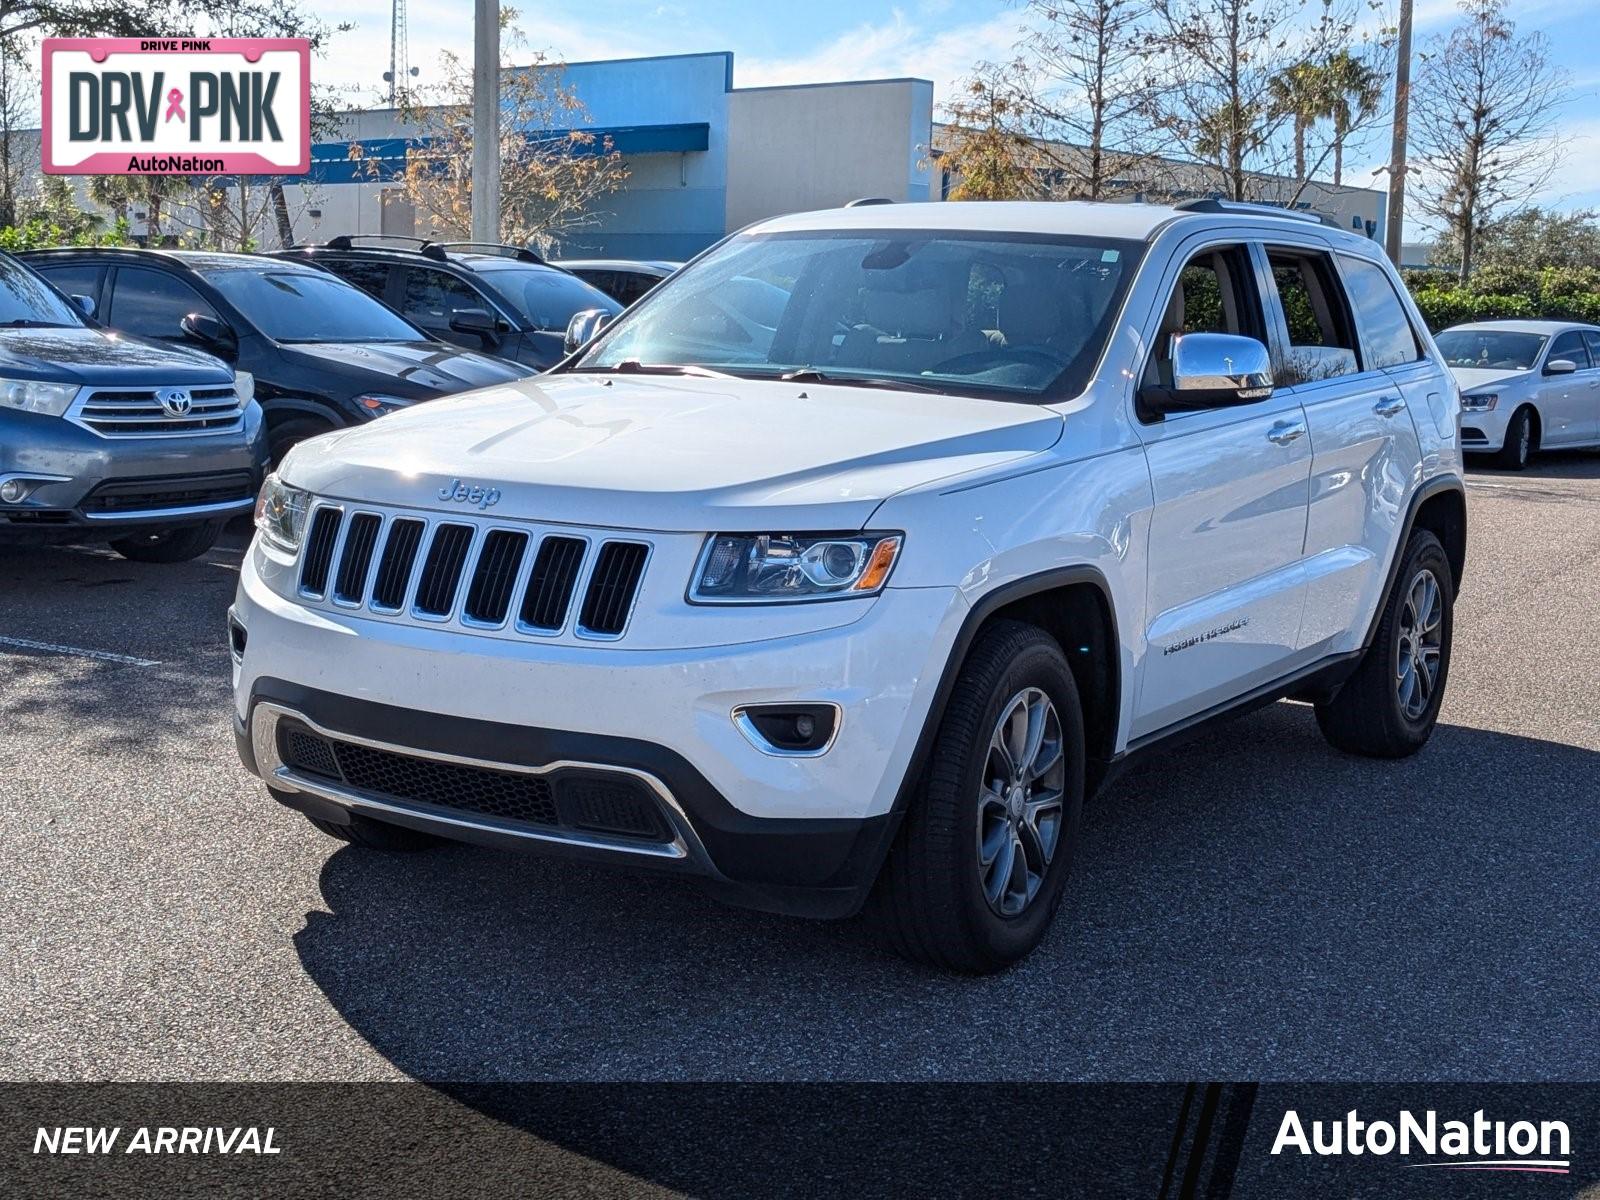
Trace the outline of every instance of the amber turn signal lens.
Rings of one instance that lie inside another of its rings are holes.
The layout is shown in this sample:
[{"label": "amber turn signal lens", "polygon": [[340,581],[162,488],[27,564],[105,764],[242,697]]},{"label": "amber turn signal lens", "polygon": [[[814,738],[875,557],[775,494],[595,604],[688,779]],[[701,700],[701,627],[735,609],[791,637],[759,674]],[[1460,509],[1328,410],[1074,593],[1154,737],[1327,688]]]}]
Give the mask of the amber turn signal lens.
[{"label": "amber turn signal lens", "polygon": [[853,589],[859,591],[875,591],[882,586],[888,576],[897,556],[901,543],[900,537],[891,537],[879,541],[872,551],[868,564]]}]

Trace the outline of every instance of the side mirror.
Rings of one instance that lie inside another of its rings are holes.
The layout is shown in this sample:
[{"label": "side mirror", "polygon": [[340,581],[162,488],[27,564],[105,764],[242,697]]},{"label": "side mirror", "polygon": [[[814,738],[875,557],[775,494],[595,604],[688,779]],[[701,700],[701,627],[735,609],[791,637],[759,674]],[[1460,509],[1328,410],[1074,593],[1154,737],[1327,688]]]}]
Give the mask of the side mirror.
[{"label": "side mirror", "polygon": [[93,318],[97,307],[94,299],[88,295],[78,294],[72,294],[71,299],[74,304],[82,313],[85,317]]},{"label": "side mirror", "polygon": [[1145,386],[1139,393],[1140,406],[1154,416],[1251,403],[1269,396],[1275,386],[1268,348],[1254,338],[1228,334],[1199,332],[1173,336],[1172,348],[1172,386]]},{"label": "side mirror", "polygon": [[1544,375],[1562,375],[1574,373],[1578,368],[1574,360],[1558,358],[1549,360],[1545,364],[1543,371]]},{"label": "side mirror", "polygon": [[564,336],[563,347],[563,354],[572,354],[596,337],[612,318],[604,309],[584,309],[574,314],[570,320]]},{"label": "side mirror", "polygon": [[190,313],[181,320],[180,328],[187,337],[202,344],[209,351],[227,357],[234,355],[237,351],[237,338],[232,329],[216,317],[207,314]]},{"label": "side mirror", "polygon": [[489,336],[495,335],[497,328],[497,320],[488,310],[481,308],[463,308],[452,310],[449,320],[449,326],[453,331]]}]

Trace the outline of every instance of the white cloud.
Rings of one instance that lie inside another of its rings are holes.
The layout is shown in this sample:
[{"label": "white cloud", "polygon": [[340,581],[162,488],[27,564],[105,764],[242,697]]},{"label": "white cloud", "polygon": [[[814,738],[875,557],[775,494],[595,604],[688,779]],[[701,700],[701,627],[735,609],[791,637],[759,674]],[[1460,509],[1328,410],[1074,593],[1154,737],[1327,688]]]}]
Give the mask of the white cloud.
[{"label": "white cloud", "polygon": [[937,102],[942,102],[953,94],[957,81],[970,73],[979,61],[1009,58],[1018,39],[1019,15],[1009,10],[987,19],[934,31],[897,9],[887,21],[861,24],[812,51],[792,57],[774,58],[741,55],[735,59],[735,86],[759,86],[909,76],[933,80]]}]

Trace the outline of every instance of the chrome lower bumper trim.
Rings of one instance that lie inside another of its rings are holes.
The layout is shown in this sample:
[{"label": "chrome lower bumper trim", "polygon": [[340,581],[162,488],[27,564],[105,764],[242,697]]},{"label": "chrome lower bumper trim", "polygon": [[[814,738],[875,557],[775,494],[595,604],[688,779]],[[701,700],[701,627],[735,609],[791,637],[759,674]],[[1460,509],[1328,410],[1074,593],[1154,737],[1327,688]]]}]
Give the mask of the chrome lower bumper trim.
[{"label": "chrome lower bumper trim", "polygon": [[185,517],[219,516],[252,510],[255,502],[253,498],[246,497],[239,499],[205,504],[103,513],[86,512],[82,514],[86,520],[95,522],[118,523],[135,523]]},{"label": "chrome lower bumper trim", "polygon": [[[262,777],[281,789],[305,792],[353,810],[370,812],[376,816],[399,815],[437,825],[446,836],[451,828],[510,836],[534,842],[612,853],[627,857],[675,861],[705,876],[720,877],[683,810],[661,780],[645,772],[612,764],[563,760],[536,767],[440,753],[364,738],[322,726],[300,712],[268,701],[257,702],[251,718],[251,744]],[[541,775],[572,768],[630,776],[646,785],[660,801],[662,815],[670,824],[674,839],[664,843],[650,843],[561,828],[542,828],[485,817],[447,813],[394,798],[356,792],[335,782],[302,774],[283,762],[278,749],[278,724],[285,718],[297,721],[325,737],[408,756],[520,774]]]}]

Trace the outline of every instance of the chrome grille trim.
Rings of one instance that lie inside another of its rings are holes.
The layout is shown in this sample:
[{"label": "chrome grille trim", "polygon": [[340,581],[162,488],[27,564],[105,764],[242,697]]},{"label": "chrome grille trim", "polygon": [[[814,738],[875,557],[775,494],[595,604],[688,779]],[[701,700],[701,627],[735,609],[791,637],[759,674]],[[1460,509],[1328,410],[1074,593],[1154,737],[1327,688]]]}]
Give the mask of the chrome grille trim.
[{"label": "chrome grille trim", "polygon": [[83,387],[67,411],[68,420],[104,438],[165,438],[221,435],[238,432],[243,426],[244,405],[231,384],[184,389],[190,393],[192,404],[190,413],[181,417],[169,416],[160,403],[159,394],[168,389],[157,387],[126,388],[108,387]]},{"label": "chrome grille trim", "polygon": [[[318,500],[308,514],[304,541],[296,562],[296,599],[304,605],[429,626],[538,639],[575,638],[587,641],[616,641],[626,636],[644,588],[655,548],[650,536],[621,531],[606,533],[452,513],[380,509],[373,506]],[[534,578],[547,544],[553,548],[559,594],[543,593],[533,611],[561,619],[557,626],[533,625],[527,620]],[[637,568],[598,579],[596,570],[609,556],[609,560],[635,558]],[[361,581],[347,577],[346,557],[367,555]],[[607,614],[603,629],[586,629],[582,615],[588,609]],[[478,601],[494,622],[472,614],[478,589],[485,589]],[[334,535],[314,536],[320,527],[338,520]],[[464,546],[441,545],[440,537],[465,539]],[[492,542],[503,549],[486,556]]]}]

